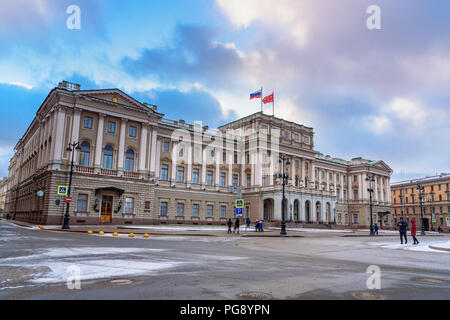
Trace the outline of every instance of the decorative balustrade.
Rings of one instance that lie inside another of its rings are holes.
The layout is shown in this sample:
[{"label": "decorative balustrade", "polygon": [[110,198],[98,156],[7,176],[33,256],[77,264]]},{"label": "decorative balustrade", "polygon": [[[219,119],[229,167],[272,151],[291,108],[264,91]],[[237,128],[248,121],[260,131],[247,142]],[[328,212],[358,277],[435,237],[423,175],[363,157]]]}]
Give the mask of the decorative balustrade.
[{"label": "decorative balustrade", "polygon": [[79,166],[75,166],[75,171],[81,173],[88,173],[93,174],[94,172],[94,168],[92,167]]},{"label": "decorative balustrade", "polygon": [[102,175],[117,176],[117,170],[106,169],[102,168],[101,171],[101,173]]},{"label": "decorative balustrade", "polygon": [[140,175],[136,172],[125,171],[124,173],[124,177],[134,178],[138,178],[139,176]]}]

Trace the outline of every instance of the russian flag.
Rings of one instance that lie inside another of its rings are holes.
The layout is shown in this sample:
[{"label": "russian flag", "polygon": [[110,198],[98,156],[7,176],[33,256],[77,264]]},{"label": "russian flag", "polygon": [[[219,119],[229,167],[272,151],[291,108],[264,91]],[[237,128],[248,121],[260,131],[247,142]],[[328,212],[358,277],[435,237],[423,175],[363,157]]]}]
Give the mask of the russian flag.
[{"label": "russian flag", "polygon": [[262,96],[262,91],[260,90],[257,91],[250,94],[250,99],[259,98],[263,97]]}]

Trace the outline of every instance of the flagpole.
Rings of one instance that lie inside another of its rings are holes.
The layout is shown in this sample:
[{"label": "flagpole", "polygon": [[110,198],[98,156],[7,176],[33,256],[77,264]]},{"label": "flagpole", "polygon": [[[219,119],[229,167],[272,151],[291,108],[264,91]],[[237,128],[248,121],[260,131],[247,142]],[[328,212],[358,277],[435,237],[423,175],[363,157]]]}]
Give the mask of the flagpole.
[{"label": "flagpole", "polygon": [[261,87],[261,99],[260,97],[261,105],[261,113],[263,113],[263,102],[262,104],[263,96],[263,87]]},{"label": "flagpole", "polygon": [[273,118],[274,116],[274,92],[272,93],[273,97],[272,101],[273,105]]}]

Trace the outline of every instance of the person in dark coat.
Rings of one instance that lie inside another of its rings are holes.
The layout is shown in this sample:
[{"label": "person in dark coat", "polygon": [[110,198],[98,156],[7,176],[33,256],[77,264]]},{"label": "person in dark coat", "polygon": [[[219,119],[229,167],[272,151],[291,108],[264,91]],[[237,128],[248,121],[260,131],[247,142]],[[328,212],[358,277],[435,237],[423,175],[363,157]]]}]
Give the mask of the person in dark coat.
[{"label": "person in dark coat", "polygon": [[260,231],[259,226],[259,220],[256,220],[255,225],[255,232],[259,232]]},{"label": "person in dark coat", "polygon": [[251,222],[248,216],[246,219],[246,228],[247,230],[250,226]]},{"label": "person in dark coat", "polygon": [[419,244],[419,242],[416,237],[416,233],[417,227],[416,221],[413,217],[411,220],[411,236],[413,237],[414,243],[413,243],[414,245]]},{"label": "person in dark coat", "polygon": [[239,218],[236,218],[235,223],[235,224],[234,228],[237,234],[239,234],[239,230],[240,224]]},{"label": "person in dark coat", "polygon": [[377,223],[375,223],[374,228],[374,232],[377,236],[378,235],[378,231],[379,229]]},{"label": "person in dark coat", "polygon": [[262,233],[264,231],[263,228],[263,220],[260,220],[259,223],[259,229]]},{"label": "person in dark coat", "polygon": [[227,223],[228,229],[228,234],[231,234],[232,232],[231,228],[233,224],[231,218],[230,218]]},{"label": "person in dark coat", "polygon": [[399,229],[401,244],[403,244],[403,236],[405,240],[405,244],[407,244],[407,236],[406,236],[408,224],[406,221],[404,221],[403,217],[400,217],[400,221],[397,224],[397,226]]}]

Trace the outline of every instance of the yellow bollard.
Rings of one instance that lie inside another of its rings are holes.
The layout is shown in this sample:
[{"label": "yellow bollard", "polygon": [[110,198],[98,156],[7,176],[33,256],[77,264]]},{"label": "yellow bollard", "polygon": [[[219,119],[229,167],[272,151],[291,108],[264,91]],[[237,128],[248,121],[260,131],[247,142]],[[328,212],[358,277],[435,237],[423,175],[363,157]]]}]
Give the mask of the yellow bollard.
[{"label": "yellow bollard", "polygon": [[99,235],[104,235],[104,233],[105,232],[101,231],[100,230]]},{"label": "yellow bollard", "polygon": [[44,226],[40,225],[39,224],[39,228],[42,230],[46,229],[45,228]]},{"label": "yellow bollard", "polygon": [[146,233],[142,236],[145,238],[148,238],[149,236],[150,235]]},{"label": "yellow bollard", "polygon": [[134,235],[135,234],[131,233],[130,232],[129,237],[134,237]]},{"label": "yellow bollard", "polygon": [[86,233],[91,234],[93,234],[93,232],[94,231],[90,230]]},{"label": "yellow bollard", "polygon": [[115,232],[114,231],[113,236],[118,236],[118,234],[119,233]]}]

